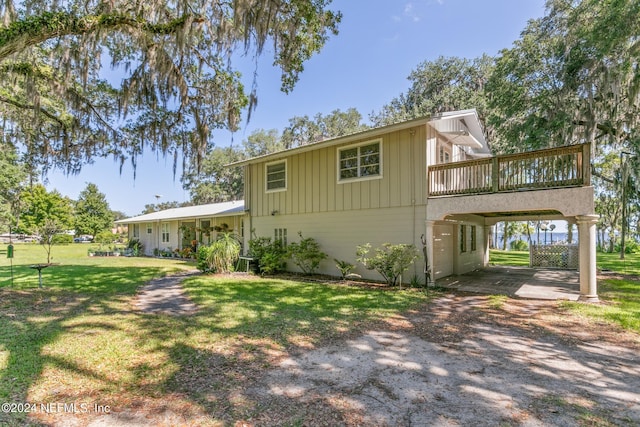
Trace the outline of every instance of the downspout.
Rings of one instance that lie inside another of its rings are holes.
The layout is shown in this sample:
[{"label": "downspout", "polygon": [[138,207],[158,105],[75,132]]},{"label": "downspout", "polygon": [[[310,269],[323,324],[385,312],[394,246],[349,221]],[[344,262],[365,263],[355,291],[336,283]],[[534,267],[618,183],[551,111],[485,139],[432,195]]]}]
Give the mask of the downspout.
[{"label": "downspout", "polygon": [[[412,129],[409,131],[410,135],[410,177],[411,175],[410,184],[410,189],[412,209],[412,241],[413,245],[417,247],[416,240],[416,210],[415,179],[415,159],[414,155],[415,149],[414,149],[416,129]],[[414,262],[414,277],[417,277],[418,271],[416,262]]]}]

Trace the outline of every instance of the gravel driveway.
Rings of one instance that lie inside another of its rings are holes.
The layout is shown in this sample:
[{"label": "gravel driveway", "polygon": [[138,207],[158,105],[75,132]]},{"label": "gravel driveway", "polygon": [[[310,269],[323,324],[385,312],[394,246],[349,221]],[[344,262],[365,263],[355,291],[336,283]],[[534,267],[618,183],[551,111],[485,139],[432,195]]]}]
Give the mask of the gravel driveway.
[{"label": "gravel driveway", "polygon": [[276,369],[269,371],[258,385],[246,390],[245,397],[261,403],[263,411],[259,417],[247,422],[256,425],[278,425],[284,423],[308,425],[435,426],[481,425],[562,426],[589,425],[640,425],[640,363],[638,335],[611,330],[611,326],[563,320],[555,302],[507,300],[502,307],[491,309],[488,297],[468,296],[448,296],[438,300],[428,313],[417,312],[393,319],[384,327],[373,329],[356,338],[288,358]]}]

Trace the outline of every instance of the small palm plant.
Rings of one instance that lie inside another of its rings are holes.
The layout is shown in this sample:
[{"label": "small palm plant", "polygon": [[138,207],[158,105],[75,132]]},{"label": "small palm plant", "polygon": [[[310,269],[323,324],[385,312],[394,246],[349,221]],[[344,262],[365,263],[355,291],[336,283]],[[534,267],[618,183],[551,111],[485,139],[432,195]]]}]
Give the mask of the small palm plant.
[{"label": "small palm plant", "polygon": [[228,273],[232,271],[235,263],[240,253],[241,247],[238,236],[236,234],[229,232],[220,232],[217,239],[210,246],[209,253],[207,257],[207,261],[209,265],[209,269],[218,273]]}]

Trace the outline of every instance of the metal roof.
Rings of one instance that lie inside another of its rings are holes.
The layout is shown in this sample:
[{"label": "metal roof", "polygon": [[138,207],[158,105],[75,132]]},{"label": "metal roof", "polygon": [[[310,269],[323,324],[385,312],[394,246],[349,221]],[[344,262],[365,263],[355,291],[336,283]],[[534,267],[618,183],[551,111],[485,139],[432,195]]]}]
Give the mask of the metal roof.
[{"label": "metal roof", "polygon": [[172,220],[192,218],[241,215],[244,214],[244,200],[235,201],[175,208],[160,211],[120,220],[115,223],[123,224],[141,222],[150,222],[166,220]]}]

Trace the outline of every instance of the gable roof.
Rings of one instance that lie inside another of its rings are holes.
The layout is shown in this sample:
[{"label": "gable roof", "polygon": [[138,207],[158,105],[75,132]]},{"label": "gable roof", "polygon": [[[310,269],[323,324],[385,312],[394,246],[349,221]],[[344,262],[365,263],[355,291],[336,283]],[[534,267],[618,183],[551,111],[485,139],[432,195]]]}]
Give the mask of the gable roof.
[{"label": "gable roof", "polygon": [[240,215],[244,214],[244,200],[235,201],[175,208],[155,212],[125,219],[114,221],[118,224],[122,224],[140,222],[151,222],[165,220],[173,220],[191,218],[207,217]]},{"label": "gable roof", "polygon": [[[455,144],[471,147],[467,149],[469,155],[483,156],[490,155],[490,151],[486,142],[476,109],[468,109],[441,113],[367,130],[349,135],[333,138],[251,158],[229,164],[225,166],[239,166],[273,160],[277,160],[291,155],[343,144],[367,138],[374,138],[387,133],[403,130],[417,126],[431,124],[436,130],[441,131]],[[456,133],[455,138],[447,133],[444,129]]]}]

